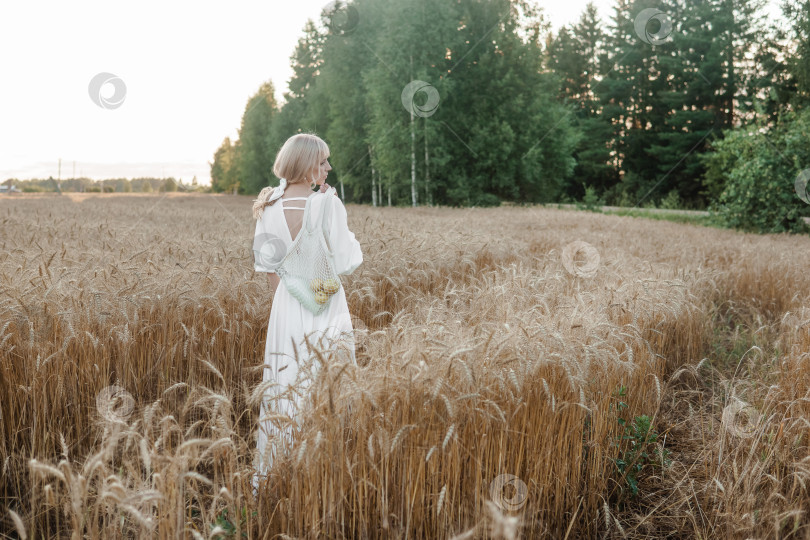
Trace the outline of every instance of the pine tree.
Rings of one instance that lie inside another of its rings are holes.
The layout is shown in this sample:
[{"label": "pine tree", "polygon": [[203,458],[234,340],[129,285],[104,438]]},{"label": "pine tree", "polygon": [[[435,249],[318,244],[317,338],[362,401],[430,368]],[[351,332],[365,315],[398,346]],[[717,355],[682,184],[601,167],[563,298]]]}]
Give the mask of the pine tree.
[{"label": "pine tree", "polygon": [[787,19],[794,21],[790,36],[796,45],[795,50],[790,56],[788,62],[790,77],[793,82],[794,92],[790,98],[795,108],[803,107],[810,104],[810,0],[784,0],[783,10]]},{"label": "pine tree", "polygon": [[664,27],[646,29],[656,38],[636,31],[635,23],[645,9],[656,9],[673,20],[675,10],[670,4],[648,0],[619,0],[615,9],[611,31],[607,40],[608,55],[605,62],[611,66],[597,90],[602,107],[603,115],[612,123],[611,146],[621,180],[607,196],[615,200],[628,197],[634,204],[640,204],[656,196],[661,190],[661,181],[657,163],[648,153],[648,149],[660,141],[659,133],[664,129],[669,109],[662,99],[662,91],[668,88],[667,74],[658,60],[663,51],[672,50],[672,43],[665,39],[667,32]]},{"label": "pine tree", "polygon": [[212,188],[213,192],[231,192],[238,183],[238,174],[237,151],[236,146],[232,144],[229,137],[226,137],[221,145],[214,154],[214,161],[210,165],[210,172]]},{"label": "pine tree", "polygon": [[280,109],[273,116],[266,134],[266,148],[272,162],[268,170],[268,180],[265,185],[278,185],[278,181],[272,172],[272,165],[279,150],[289,137],[299,132],[310,132],[323,133],[318,130],[326,127],[326,115],[322,104],[323,98],[315,91],[323,64],[323,49],[325,37],[312,20],[308,20],[305,24],[302,37],[298,41],[290,60],[293,74],[288,82],[289,90],[283,93],[284,102]]},{"label": "pine tree", "polygon": [[[371,200],[372,179],[369,137],[367,129],[368,119],[367,94],[362,89],[362,72],[379,61],[371,52],[368,44],[376,42],[379,18],[373,2],[354,2],[349,8],[342,8],[342,13],[324,13],[322,20],[328,30],[324,38],[323,63],[317,84],[325,90],[323,94],[328,108],[329,123],[324,134],[330,145],[333,172],[341,184],[349,188],[349,200]],[[351,14],[358,14],[357,20],[352,19]]]},{"label": "pine tree", "polygon": [[733,41],[732,26],[733,14],[719,8],[716,0],[690,0],[674,7],[671,15],[674,25],[671,46],[660,49],[658,59],[661,70],[660,76],[668,80],[667,86],[659,89],[658,98],[667,112],[658,130],[658,138],[649,148],[647,153],[651,161],[657,164],[655,189],[650,196],[656,199],[673,190],[690,206],[702,206],[699,193],[703,167],[700,155],[708,149],[711,135],[720,136],[722,129],[732,123],[734,90],[729,88],[728,77],[733,78],[734,63],[728,63]]},{"label": "pine tree", "polygon": [[249,99],[244,112],[239,133],[239,142],[240,148],[238,160],[239,182],[242,192],[256,193],[273,182],[272,168],[274,161],[274,155],[269,147],[270,137],[270,127],[277,108],[274,93],[274,87],[271,80],[262,84],[256,94]]},{"label": "pine tree", "polygon": [[616,169],[610,162],[611,124],[602,114],[602,107],[597,98],[596,92],[603,76],[604,47],[606,38],[596,7],[591,1],[586,7],[577,24],[569,28],[563,27],[556,38],[551,41],[548,52],[549,66],[561,79],[561,99],[571,107],[573,124],[583,135],[575,151],[577,164],[572,181],[566,184],[566,195],[577,200],[584,196],[586,186],[593,186],[600,192],[604,192],[618,181]]}]

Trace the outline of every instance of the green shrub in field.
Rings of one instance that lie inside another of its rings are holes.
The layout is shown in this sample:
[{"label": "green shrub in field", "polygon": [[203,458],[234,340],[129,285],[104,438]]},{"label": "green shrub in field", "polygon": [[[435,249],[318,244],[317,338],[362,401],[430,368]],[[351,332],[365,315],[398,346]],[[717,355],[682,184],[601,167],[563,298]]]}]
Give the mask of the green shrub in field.
[{"label": "green shrub in field", "polygon": [[662,199],[660,204],[660,208],[665,209],[679,209],[683,206],[679,195],[677,190],[673,189]]},{"label": "green shrub in field", "polygon": [[[647,415],[635,416],[629,424],[624,418],[617,418],[618,423],[622,426],[622,434],[612,443],[619,449],[619,456],[613,460],[619,480],[619,499],[620,503],[629,498],[635,498],[639,493],[638,481],[649,469],[662,468],[668,468],[671,464],[670,453],[668,449],[662,447],[658,442],[659,435],[653,427],[651,418]],[[616,395],[616,412],[619,413],[628,406],[623,400],[627,395],[627,387],[622,385]]]},{"label": "green shrub in field", "polygon": [[596,189],[592,186],[587,186],[585,189],[585,195],[583,199],[583,204],[577,203],[578,208],[582,209],[584,203],[584,209],[591,211],[599,212],[601,211],[601,207],[604,203],[603,199],[597,195]]},{"label": "green shrub in field", "polygon": [[[715,151],[707,157],[707,171],[704,181],[710,193],[720,191],[719,198],[714,201],[708,210],[726,226],[757,233],[806,232],[807,228],[800,217],[808,212],[808,205],[798,197],[795,188],[795,181],[800,172],[810,167],[810,109],[799,113],[785,113],[775,127],[767,130],[763,127],[753,126],[728,131],[723,140],[714,144]],[[723,182],[721,192],[718,182]]]},{"label": "green shrub in field", "polygon": [[615,200],[615,205],[620,207],[627,208],[631,208],[634,206],[634,202],[631,196],[627,190],[621,190]]},{"label": "green shrub in field", "polygon": [[489,193],[480,193],[471,198],[471,206],[483,207],[487,207],[500,206],[501,202],[500,198],[493,194]]},{"label": "green shrub in field", "polygon": [[621,450],[619,457],[614,460],[620,478],[625,482],[620,484],[624,493],[624,489],[629,488],[630,497],[636,497],[639,493],[638,480],[647,468],[665,468],[671,466],[670,451],[665,448],[659,448],[657,444],[659,435],[652,427],[652,420],[648,415],[635,416],[630,424],[619,418],[618,420],[624,431],[620,439],[615,444],[620,447],[622,441],[628,441],[625,449]]}]

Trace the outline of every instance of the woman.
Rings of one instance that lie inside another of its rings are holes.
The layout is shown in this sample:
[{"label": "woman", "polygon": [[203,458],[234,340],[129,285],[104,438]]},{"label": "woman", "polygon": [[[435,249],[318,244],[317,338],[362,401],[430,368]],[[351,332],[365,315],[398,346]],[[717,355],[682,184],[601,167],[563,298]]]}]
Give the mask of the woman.
[{"label": "woman", "polygon": [[[325,181],[331,166],[328,161],[329,149],[325,142],[317,136],[305,133],[291,136],[278,152],[273,168],[273,173],[282,180],[277,188],[265,187],[253,204],[253,216],[258,220],[254,237],[255,271],[267,272],[274,292],[265,347],[263,381],[277,383],[268,389],[262,404],[258,438],[259,462],[253,484],[257,490],[259,481],[267,474],[276,453],[275,440],[291,443],[292,433],[289,426],[280,433],[269,417],[280,414],[295,418],[301,399],[290,387],[300,390],[309,386],[309,382],[299,368],[313,358],[312,345],[319,349],[342,347],[351,362],[356,363],[351,320],[343,286],[332,296],[326,309],[317,316],[308,310],[286,290],[272,266],[280,262],[301,230],[305,205],[310,204],[310,218],[319,231],[324,204],[331,204],[328,222],[328,242],[334,256],[335,270],[338,274],[351,274],[363,261],[360,244],[348,227],[346,208]],[[321,187],[318,193],[311,191],[316,185]]]}]

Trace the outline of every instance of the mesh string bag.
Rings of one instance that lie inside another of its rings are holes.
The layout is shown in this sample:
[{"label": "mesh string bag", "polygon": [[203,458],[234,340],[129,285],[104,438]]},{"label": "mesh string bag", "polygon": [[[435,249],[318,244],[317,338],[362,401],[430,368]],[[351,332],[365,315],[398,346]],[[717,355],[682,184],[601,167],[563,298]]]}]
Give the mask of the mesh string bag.
[{"label": "mesh string bag", "polygon": [[316,315],[322,313],[328,306],[333,296],[340,290],[341,282],[335,270],[334,258],[329,245],[327,224],[331,213],[333,187],[321,195],[326,197],[324,201],[320,230],[316,230],[311,218],[311,204],[313,197],[306,201],[303,219],[302,228],[278,266],[276,271],[287,289],[305,308]]}]

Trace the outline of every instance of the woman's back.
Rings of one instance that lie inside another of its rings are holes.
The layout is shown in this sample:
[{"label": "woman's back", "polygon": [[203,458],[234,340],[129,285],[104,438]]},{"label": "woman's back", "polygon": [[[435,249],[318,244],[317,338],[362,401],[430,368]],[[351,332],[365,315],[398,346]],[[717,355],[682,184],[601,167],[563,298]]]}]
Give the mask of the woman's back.
[{"label": "woman's back", "polygon": [[[319,228],[325,204],[331,204],[331,213],[327,225],[328,236],[327,241],[334,258],[336,272],[341,275],[350,274],[362,263],[362,252],[360,244],[348,227],[348,218],[345,206],[334,193],[334,188],[330,188],[326,193],[314,193],[308,197],[288,197],[284,195],[273,204],[265,208],[260,219],[257,223],[255,237],[260,245],[254,245],[254,249],[262,250],[262,243],[282,241],[284,248],[273,259],[277,264],[286,253],[302,229],[306,203],[310,205],[309,218],[313,227]],[[258,257],[255,266],[255,271],[272,272],[272,263],[262,264]]]},{"label": "woman's back", "polygon": [[307,200],[315,196],[315,193],[307,197],[282,196],[275,204],[282,205],[283,210],[283,214],[291,241],[294,241],[301,229],[305,206]]}]

